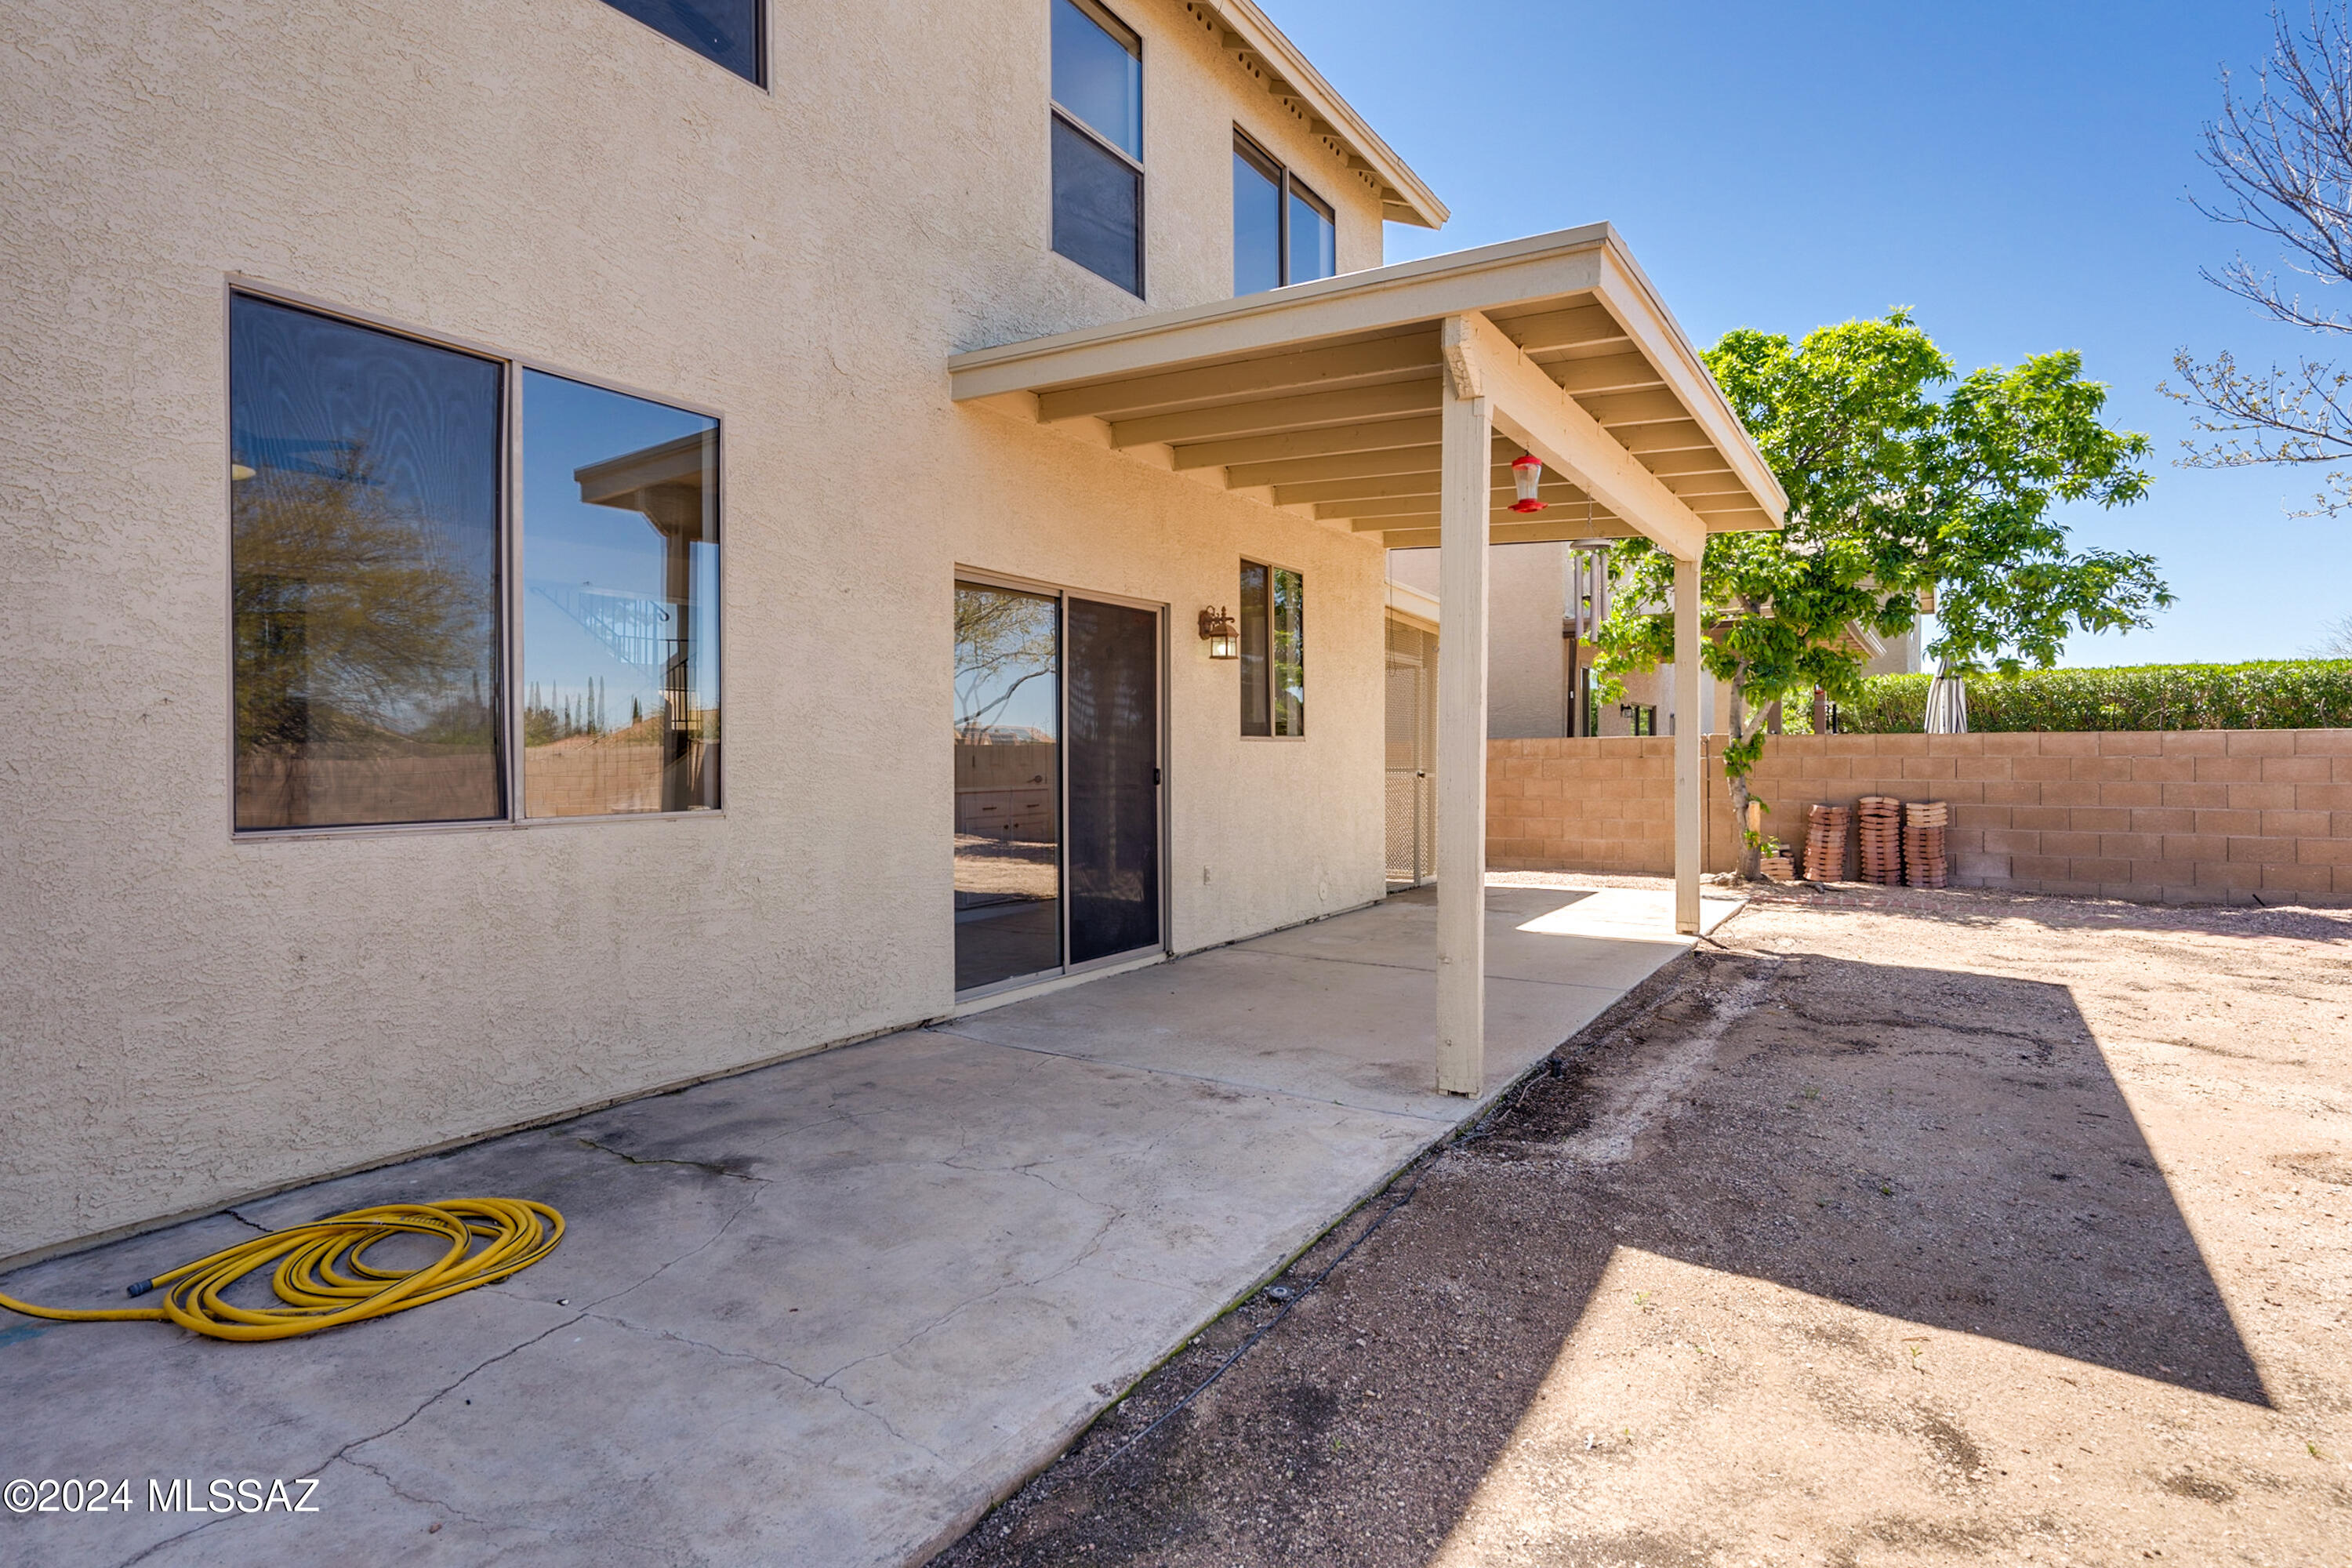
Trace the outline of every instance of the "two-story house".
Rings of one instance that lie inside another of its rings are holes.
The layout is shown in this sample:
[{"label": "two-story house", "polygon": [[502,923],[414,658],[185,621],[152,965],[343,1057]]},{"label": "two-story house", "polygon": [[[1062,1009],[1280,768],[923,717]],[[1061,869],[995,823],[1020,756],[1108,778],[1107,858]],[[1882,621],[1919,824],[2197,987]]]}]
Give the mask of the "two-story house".
[{"label": "two-story house", "polygon": [[1448,979],[1433,1038],[1441,1082],[1475,1084],[1487,541],[1650,534],[1691,557],[1708,530],[1774,526],[1783,500],[1660,300],[1605,225],[1385,268],[1384,225],[1440,226],[1446,208],[1248,0],[1006,0],[866,9],[769,0],[352,0],[331,7],[30,0],[2,11],[0,519],[8,544],[0,655],[18,703],[0,783],[0,1258],[19,1257],[271,1188],[835,1044],[1360,905],[1383,895],[1383,547],[1443,544],[1441,728],[1464,748],[1441,805]]}]

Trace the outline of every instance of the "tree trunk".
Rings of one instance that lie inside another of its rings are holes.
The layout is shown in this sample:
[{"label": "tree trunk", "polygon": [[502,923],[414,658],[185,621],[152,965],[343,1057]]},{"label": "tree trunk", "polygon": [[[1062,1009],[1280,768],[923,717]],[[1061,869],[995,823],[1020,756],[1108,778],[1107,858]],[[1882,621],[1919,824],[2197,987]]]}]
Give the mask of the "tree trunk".
[{"label": "tree trunk", "polygon": [[[1760,849],[1748,839],[1748,820],[1750,795],[1747,774],[1731,773],[1727,760],[1726,779],[1733,811],[1737,847],[1737,876],[1742,883],[1753,883],[1760,879]],[[1730,684],[1730,700],[1727,730],[1730,745],[1736,747],[1746,736],[1745,679],[1736,679]]]},{"label": "tree trunk", "polygon": [[1743,883],[1752,883],[1760,879],[1760,848],[1747,838],[1748,819],[1751,798],[1748,779],[1744,773],[1727,779],[1738,837],[1738,876]]}]

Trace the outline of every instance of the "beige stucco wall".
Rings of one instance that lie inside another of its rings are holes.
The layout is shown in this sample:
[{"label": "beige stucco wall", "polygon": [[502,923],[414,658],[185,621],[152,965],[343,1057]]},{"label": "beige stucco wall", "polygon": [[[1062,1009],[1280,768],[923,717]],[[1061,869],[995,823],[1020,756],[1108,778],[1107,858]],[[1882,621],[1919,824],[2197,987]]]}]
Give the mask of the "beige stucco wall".
[{"label": "beige stucco wall", "polygon": [[[1488,732],[1490,739],[1558,737],[1566,731],[1566,671],[1561,625],[1567,604],[1568,546],[1559,542],[1492,545],[1489,554]],[[1434,548],[1391,551],[1388,568],[1391,579],[1434,596],[1438,592],[1438,552]]]},{"label": "beige stucco wall", "polygon": [[[0,816],[0,1258],[688,1078],[943,1014],[951,1004],[950,588],[957,563],[1170,605],[1172,944],[1190,949],[1351,905],[1381,894],[1381,552],[1370,544],[1055,433],[948,403],[948,353],[1230,292],[1230,127],[1237,119],[1339,204],[1342,267],[1379,262],[1378,206],[1172,0],[1129,0],[1118,11],[1146,36],[1150,300],[1141,303],[1050,253],[1043,0],[858,8],[775,1],[773,93],[739,80],[595,0],[357,0],[328,8],[233,0],[22,0],[0,10],[0,186],[9,193],[0,236],[0,645],[14,698]],[[240,842],[228,833],[224,289],[232,277],[724,416],[726,811],[723,816]],[[1307,573],[1310,733],[1302,742],[1242,742],[1233,665],[1211,666],[1189,627],[1202,604],[1231,602],[1244,552]]]}]

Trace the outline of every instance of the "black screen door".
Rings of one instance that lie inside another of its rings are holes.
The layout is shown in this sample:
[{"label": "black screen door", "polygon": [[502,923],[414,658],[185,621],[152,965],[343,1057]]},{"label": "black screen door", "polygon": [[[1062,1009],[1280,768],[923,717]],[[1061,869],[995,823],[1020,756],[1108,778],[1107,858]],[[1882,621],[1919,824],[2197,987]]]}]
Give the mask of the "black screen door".
[{"label": "black screen door", "polygon": [[1066,689],[1068,961],[1072,965],[1160,946],[1160,615],[1157,611],[1071,597],[1066,600],[1065,671]]}]

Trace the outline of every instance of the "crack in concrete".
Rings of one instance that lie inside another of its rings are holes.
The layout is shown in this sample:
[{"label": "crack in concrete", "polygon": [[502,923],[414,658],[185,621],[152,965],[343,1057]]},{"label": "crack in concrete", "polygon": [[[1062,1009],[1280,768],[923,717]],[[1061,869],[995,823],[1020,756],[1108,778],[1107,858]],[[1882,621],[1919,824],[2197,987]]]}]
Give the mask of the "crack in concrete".
[{"label": "crack in concrete", "polygon": [[229,1207],[220,1211],[229,1217],[265,1235],[272,1233],[271,1228],[249,1218],[235,1207]]},{"label": "crack in concrete", "polygon": [[230,1515],[212,1518],[198,1525],[155,1542],[117,1564],[117,1568],[131,1568],[166,1548],[236,1516]]},{"label": "crack in concrete", "polygon": [[[587,1313],[578,1313],[481,1362],[429,1395],[398,1422],[381,1430],[349,1441],[307,1472],[317,1476],[340,1460],[376,1474],[397,1494],[407,1497],[374,1467],[352,1457],[353,1450],[394,1434],[479,1373],[581,1321]],[[240,1515],[231,1514],[209,1519],[204,1523],[152,1543],[119,1563],[116,1568],[130,1568],[173,1543]],[[467,1517],[447,1504],[434,1503],[457,1518]],[[484,1521],[467,1520],[478,1525]],[[433,1500],[411,1498],[418,1501]]]},{"label": "crack in concrete", "polygon": [[696,1170],[718,1177],[765,1184],[770,1179],[709,1162],[665,1158],[649,1158],[635,1155],[587,1137],[575,1135],[574,1142],[584,1147],[611,1155],[633,1165],[646,1166],[677,1166]]},{"label": "crack in concrete", "polygon": [[520,1529],[551,1537],[558,1533],[553,1528],[519,1521],[485,1520],[466,1513],[446,1500],[410,1491],[400,1485],[382,1468],[355,1457],[346,1457],[338,1461],[367,1472],[375,1477],[397,1498],[435,1510],[456,1520],[486,1530]]},{"label": "crack in concrete", "polygon": [[834,1370],[819,1381],[821,1386],[832,1386],[836,1380],[866,1363],[896,1355],[968,1310],[1008,1291],[1035,1289],[1084,1266],[1100,1250],[1112,1227],[1127,1215],[1124,1210],[1114,1210],[1072,1259],[1031,1279],[1013,1279],[963,1300],[917,1329],[893,1346],[861,1356]]},{"label": "crack in concrete", "polygon": [[1114,1219],[1125,1217],[1126,1211],[1114,1204],[1093,1197],[1042,1173],[1037,1167],[1055,1163],[1049,1157],[1017,1164],[988,1165],[962,1163],[960,1158],[964,1150],[960,1148],[956,1154],[938,1162],[946,1167],[973,1173],[1008,1173],[1028,1177],[1076,1200],[1111,1214]]},{"label": "crack in concrete", "polygon": [[653,1282],[672,1268],[688,1260],[718,1242],[743,1215],[755,1206],[756,1198],[747,1198],[702,1242],[664,1263],[644,1278],[605,1296],[593,1300],[583,1310],[592,1310],[625,1296]]},{"label": "crack in concrete", "polygon": [[316,1468],[321,1469],[341,1459],[366,1468],[361,1461],[349,1458],[353,1450],[389,1436],[405,1427],[425,1411],[489,1367],[535,1345],[564,1329],[577,1324],[588,1314],[583,1310],[483,1361],[427,1397],[400,1421],[380,1431],[348,1442]]},{"label": "crack in concrete", "polygon": [[725,1348],[668,1329],[637,1323],[614,1314],[591,1311],[587,1315],[627,1331],[654,1337],[701,1350],[723,1358],[745,1360],[787,1374],[812,1388],[835,1395],[849,1409],[877,1423],[893,1438],[945,1463],[946,1456],[902,1432],[879,1409],[857,1405],[845,1391],[811,1376],[788,1363],[748,1351]]}]

